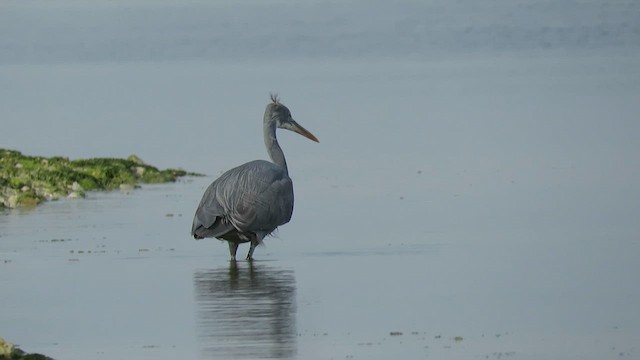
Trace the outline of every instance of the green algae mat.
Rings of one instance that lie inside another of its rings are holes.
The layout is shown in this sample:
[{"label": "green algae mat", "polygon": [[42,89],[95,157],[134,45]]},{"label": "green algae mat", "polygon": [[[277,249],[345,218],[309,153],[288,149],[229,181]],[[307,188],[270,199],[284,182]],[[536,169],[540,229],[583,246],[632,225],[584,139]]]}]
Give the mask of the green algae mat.
[{"label": "green algae mat", "polygon": [[160,170],[156,167],[145,164],[141,159],[133,154],[126,159],[110,158],[97,158],[70,160],[65,157],[52,157],[28,156],[14,150],[0,149],[0,207],[11,208],[35,206],[46,200],[53,200],[69,197],[84,197],[86,191],[101,190],[112,190],[124,187],[130,187],[142,183],[149,184],[158,183],[175,182],[178,177],[190,175],[195,176],[200,175],[177,169]]}]

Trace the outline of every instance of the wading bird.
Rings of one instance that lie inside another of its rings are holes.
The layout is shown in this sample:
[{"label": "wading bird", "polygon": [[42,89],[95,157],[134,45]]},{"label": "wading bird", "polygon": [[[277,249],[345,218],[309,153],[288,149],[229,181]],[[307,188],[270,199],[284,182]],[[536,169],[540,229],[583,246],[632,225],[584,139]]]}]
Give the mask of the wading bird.
[{"label": "wading bird", "polygon": [[231,260],[235,260],[238,244],[246,242],[251,243],[247,258],[251,260],[256,246],[279,226],[289,222],[292,216],[294,201],[293,185],[288,170],[284,154],[276,139],[276,128],[291,130],[318,143],[317,138],[294,120],[288,108],[280,103],[276,95],[271,95],[271,102],[266,107],[263,123],[265,145],[272,162],[261,160],[252,161],[227,171],[212,183],[206,190],[195,214],[191,234],[196,239],[214,237],[228,242]]}]

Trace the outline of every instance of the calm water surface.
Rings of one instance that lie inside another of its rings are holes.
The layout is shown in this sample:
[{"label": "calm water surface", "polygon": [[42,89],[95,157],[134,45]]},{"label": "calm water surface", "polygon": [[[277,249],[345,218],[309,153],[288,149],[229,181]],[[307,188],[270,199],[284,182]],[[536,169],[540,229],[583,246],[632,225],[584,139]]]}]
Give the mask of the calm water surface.
[{"label": "calm water surface", "polygon": [[[181,167],[210,175],[126,192],[90,193],[86,199],[51,202],[30,210],[0,210],[0,335],[30,351],[42,352],[58,359],[424,359],[640,359],[640,222],[640,47],[640,4],[636,1],[477,1],[435,2],[408,1],[292,2],[145,1],[111,2],[0,1],[0,39],[0,145],[34,155],[82,157],[125,157],[133,153],[158,167]],[[191,218],[206,186],[221,172],[246,161],[264,157],[261,116],[270,91],[278,92],[296,120],[321,139],[318,145],[288,132],[279,135],[295,183],[296,205],[293,219],[255,252],[256,261],[229,263],[227,245],[214,240],[195,241],[189,237]]]},{"label": "calm water surface", "polygon": [[[420,241],[388,241],[386,245],[368,245],[367,237],[349,238],[327,233],[329,245],[316,243],[299,218],[256,251],[257,261],[229,263],[226,245],[215,241],[191,241],[188,234],[192,211],[209,179],[195,178],[168,185],[149,186],[127,193],[91,193],[88,199],[48,203],[31,211],[4,211],[0,217],[0,283],[4,290],[0,330],[29,350],[43,352],[61,359],[144,358],[282,358],[299,359],[408,357],[495,358],[506,356],[523,359],[558,358],[608,358],[637,356],[638,317],[637,260],[640,246],[636,240],[560,239],[534,238],[530,240],[485,238],[477,234],[428,234]],[[356,242],[341,250],[339,242]]]}]

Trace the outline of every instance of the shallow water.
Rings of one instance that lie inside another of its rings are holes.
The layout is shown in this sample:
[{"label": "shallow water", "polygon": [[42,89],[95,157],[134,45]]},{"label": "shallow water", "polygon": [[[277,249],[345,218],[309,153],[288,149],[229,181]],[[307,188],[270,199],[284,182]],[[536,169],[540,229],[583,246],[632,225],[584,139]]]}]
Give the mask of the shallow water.
[{"label": "shallow water", "polygon": [[198,310],[198,324],[199,336],[204,353],[211,358],[249,358],[254,357],[279,358],[292,358],[296,355],[297,345],[296,318],[296,285],[294,271],[266,265],[260,262],[241,264],[230,262],[228,266],[214,269],[202,269],[194,272],[194,285]]},{"label": "shallow water", "polygon": [[446,233],[426,236],[421,241],[391,242],[384,245],[343,237],[341,241],[358,242],[343,250],[315,244],[296,220],[256,250],[256,262],[229,263],[227,245],[212,240],[195,242],[188,235],[191,213],[208,179],[196,178],[169,185],[148,186],[126,193],[91,193],[88,199],[51,202],[30,211],[4,211],[1,216],[0,286],[4,289],[0,330],[31,351],[39,351],[61,359],[145,358],[312,358],[386,358],[399,355],[414,359],[424,357],[550,359],[555,358],[596,359],[637,355],[639,293],[636,284],[640,246],[637,240],[534,238],[530,240],[484,238],[473,234],[447,239]]},{"label": "shallow water", "polygon": [[[640,58],[637,2],[492,1],[404,2],[399,6],[368,2],[293,2],[257,3],[135,1],[122,8],[118,2],[41,1],[0,2],[0,32],[14,35],[0,38],[0,145],[35,155],[81,157],[138,155],[148,163],[162,167],[181,167],[211,175],[127,192],[90,193],[87,199],[51,202],[30,210],[0,210],[0,335],[30,351],[41,351],[57,359],[258,358],[327,359],[451,358],[578,359],[639,358],[640,331],[640,239],[640,141]],[[255,252],[255,261],[229,264],[227,245],[214,240],[196,241],[189,237],[192,214],[207,184],[221,172],[244,162],[264,157],[260,120],[270,91],[277,91],[298,121],[320,139],[320,145],[288,133],[279,134],[295,184],[296,204],[293,219]],[[285,23],[273,22],[263,15],[284,15]]]}]

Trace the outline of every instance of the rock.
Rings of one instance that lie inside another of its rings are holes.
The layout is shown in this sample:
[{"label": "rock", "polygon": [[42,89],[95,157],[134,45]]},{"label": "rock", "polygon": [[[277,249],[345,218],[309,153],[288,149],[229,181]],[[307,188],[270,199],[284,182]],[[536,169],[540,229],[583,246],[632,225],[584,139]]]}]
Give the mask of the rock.
[{"label": "rock", "polygon": [[84,198],[85,196],[84,192],[80,191],[73,191],[66,197],[70,199]]},{"label": "rock", "polygon": [[4,205],[9,208],[14,208],[17,206],[18,202],[18,196],[16,195],[12,195],[5,199]]},{"label": "rock", "polygon": [[72,190],[75,191],[82,191],[83,189],[82,187],[78,182],[74,181],[71,187]]},{"label": "rock", "polygon": [[136,176],[138,177],[142,177],[143,176],[145,172],[145,168],[140,166],[136,166],[135,168],[134,166],[134,171]]},{"label": "rock", "polygon": [[14,346],[11,342],[6,342],[4,339],[0,338],[0,358],[6,358],[10,359],[12,357],[14,350]]},{"label": "rock", "polygon": [[16,347],[11,343],[6,341],[2,338],[0,338],[0,359],[30,360],[53,360],[52,358],[42,355],[43,354],[31,353],[29,354],[20,349]]},{"label": "rock", "polygon": [[132,154],[126,159],[133,162],[136,164],[141,165],[146,165],[144,161],[141,158],[134,154]]}]

